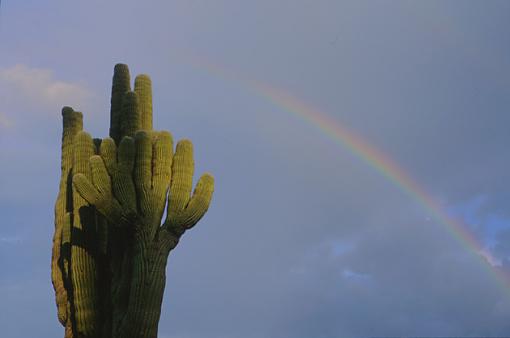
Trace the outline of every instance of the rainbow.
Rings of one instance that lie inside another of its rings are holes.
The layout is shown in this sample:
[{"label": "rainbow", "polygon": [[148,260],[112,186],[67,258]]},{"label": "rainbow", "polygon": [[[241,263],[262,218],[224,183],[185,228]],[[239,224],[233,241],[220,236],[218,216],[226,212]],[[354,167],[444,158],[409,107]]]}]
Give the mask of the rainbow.
[{"label": "rainbow", "polygon": [[389,156],[385,154],[355,133],[338,122],[319,109],[304,102],[284,89],[278,88],[262,82],[244,78],[231,72],[227,69],[202,59],[194,57],[188,57],[185,61],[195,67],[206,69],[210,73],[220,78],[236,82],[241,84],[265,100],[270,102],[284,111],[298,117],[308,124],[312,126],[335,143],[343,147],[381,175],[422,206],[432,219],[444,225],[450,234],[460,242],[467,249],[475,254],[485,269],[495,276],[505,289],[510,288],[510,274],[504,271],[499,260],[492,255],[461,220],[451,217],[443,206],[439,203],[414,179]]}]

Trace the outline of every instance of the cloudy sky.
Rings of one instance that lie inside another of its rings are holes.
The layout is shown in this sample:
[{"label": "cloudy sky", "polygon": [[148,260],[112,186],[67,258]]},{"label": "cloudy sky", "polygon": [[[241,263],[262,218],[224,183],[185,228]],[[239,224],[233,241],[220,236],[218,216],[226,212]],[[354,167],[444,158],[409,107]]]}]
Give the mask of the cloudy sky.
[{"label": "cloudy sky", "polygon": [[[86,129],[99,138],[108,132],[110,87],[114,63],[129,63],[132,73],[149,73],[154,83],[155,127],[171,131],[176,139],[191,138],[195,145],[196,172],[212,171],[216,179],[216,192],[209,212],[172,253],[167,270],[168,279],[160,325],[160,338],[317,338],[393,336],[502,336],[510,333],[510,238],[510,1],[453,1],[267,0],[247,1],[221,0],[124,1],[3,0],[0,9],[0,220],[0,326],[5,338],[64,336],[57,319],[50,274],[53,207],[58,188],[61,127],[60,108],[66,104],[84,112]],[[253,82],[285,91],[312,114],[329,117],[331,124],[350,131],[408,175],[437,208],[417,199],[402,183],[386,177],[379,166],[351,148],[340,136],[325,131],[277,100],[261,94]],[[477,246],[465,240],[460,233],[474,237]],[[444,211],[443,218],[436,217],[439,208]],[[452,229],[453,220],[463,229]]]}]

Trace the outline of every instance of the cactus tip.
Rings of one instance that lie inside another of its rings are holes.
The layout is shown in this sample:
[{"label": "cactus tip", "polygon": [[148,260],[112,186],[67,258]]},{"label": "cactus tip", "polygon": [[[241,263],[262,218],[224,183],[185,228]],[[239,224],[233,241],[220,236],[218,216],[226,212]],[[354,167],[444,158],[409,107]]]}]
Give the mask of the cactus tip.
[{"label": "cactus tip", "polygon": [[75,111],[73,109],[73,108],[69,106],[64,106],[62,109],[62,115],[70,114]]},{"label": "cactus tip", "polygon": [[117,63],[114,67],[114,71],[127,70],[128,70],[128,68],[127,64],[121,63]]}]

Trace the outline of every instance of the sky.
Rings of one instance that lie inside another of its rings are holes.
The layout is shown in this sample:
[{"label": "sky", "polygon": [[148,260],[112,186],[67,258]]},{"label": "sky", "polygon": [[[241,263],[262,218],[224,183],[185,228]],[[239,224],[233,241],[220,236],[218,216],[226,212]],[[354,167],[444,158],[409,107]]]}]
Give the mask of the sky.
[{"label": "sky", "polygon": [[[0,164],[0,326],[5,338],[64,336],[58,321],[50,275],[54,207],[60,173],[61,107],[68,105],[84,113],[85,128],[96,137],[108,136],[111,80],[115,63],[128,63],[132,74],[147,73],[153,79],[155,128],[171,131],[175,139],[190,138],[195,147],[196,176],[207,170],[215,175],[216,187],[209,212],[192,231],[187,232],[168,260],[166,289],[160,323],[159,338],[317,338],[393,336],[501,336],[510,335],[510,109],[510,1],[285,0],[229,1],[170,0],[126,1],[3,0],[0,9]],[[375,151],[403,175],[385,172],[384,163],[369,155]],[[362,143],[350,144],[341,129],[355,136]],[[403,181],[404,174],[416,189]]]}]

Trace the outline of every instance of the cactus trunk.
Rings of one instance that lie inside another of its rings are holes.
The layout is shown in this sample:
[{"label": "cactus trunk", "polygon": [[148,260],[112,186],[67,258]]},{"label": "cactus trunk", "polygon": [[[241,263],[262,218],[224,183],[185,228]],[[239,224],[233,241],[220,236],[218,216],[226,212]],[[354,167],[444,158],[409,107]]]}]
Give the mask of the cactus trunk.
[{"label": "cactus trunk", "polygon": [[116,338],[136,338],[140,337],[147,338],[153,338],[157,337],[157,331],[166,280],[165,271],[167,258],[164,252],[150,243],[144,243],[143,245],[139,245],[133,258],[133,272],[131,281],[132,283],[129,298],[130,300],[125,318],[115,335]]}]

